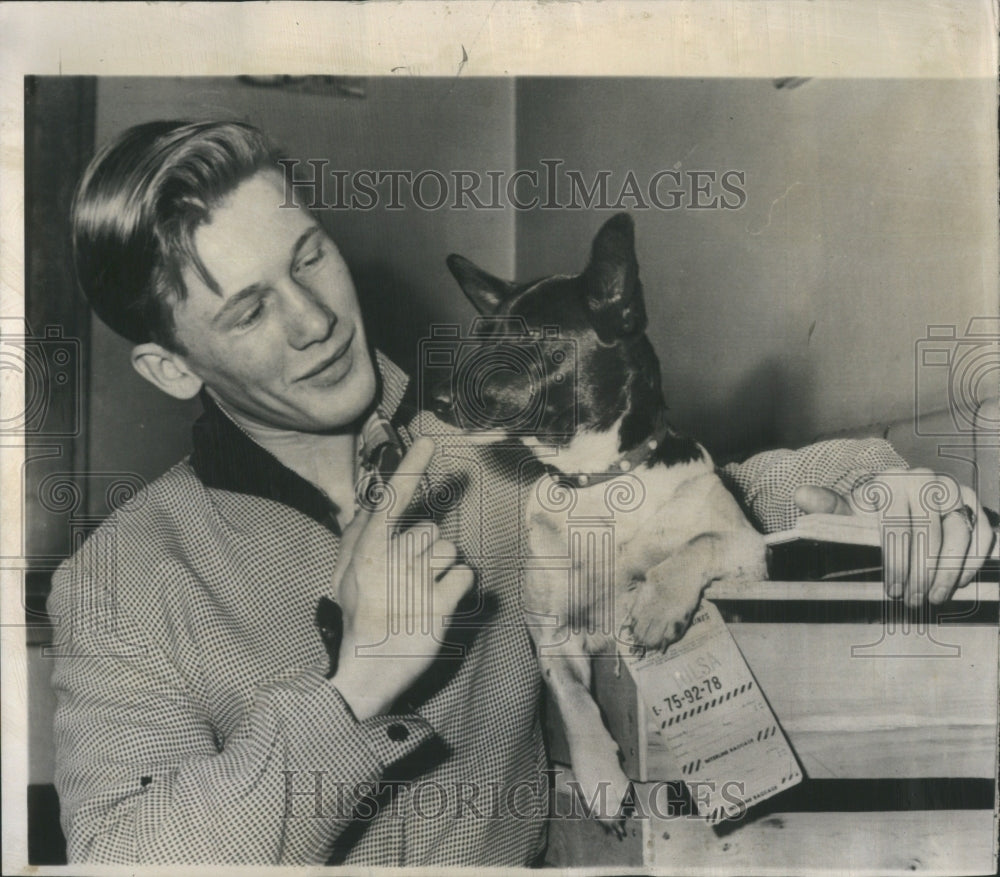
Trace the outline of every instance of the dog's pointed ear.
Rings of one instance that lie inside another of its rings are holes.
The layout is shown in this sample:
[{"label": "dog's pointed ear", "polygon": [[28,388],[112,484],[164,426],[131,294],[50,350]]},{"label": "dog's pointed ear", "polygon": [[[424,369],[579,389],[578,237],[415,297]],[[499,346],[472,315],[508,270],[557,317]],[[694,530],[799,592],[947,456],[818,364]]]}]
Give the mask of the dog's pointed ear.
[{"label": "dog's pointed ear", "polygon": [[644,332],[647,322],[634,244],[634,228],[632,219],[628,214],[620,213],[609,219],[595,236],[590,262],[583,274],[587,298],[586,302],[592,323],[602,341],[609,343],[618,338]]},{"label": "dog's pointed ear", "polygon": [[450,254],[445,262],[467,297],[481,315],[493,315],[503,300],[512,293],[514,285],[495,277],[484,271],[462,256]]}]

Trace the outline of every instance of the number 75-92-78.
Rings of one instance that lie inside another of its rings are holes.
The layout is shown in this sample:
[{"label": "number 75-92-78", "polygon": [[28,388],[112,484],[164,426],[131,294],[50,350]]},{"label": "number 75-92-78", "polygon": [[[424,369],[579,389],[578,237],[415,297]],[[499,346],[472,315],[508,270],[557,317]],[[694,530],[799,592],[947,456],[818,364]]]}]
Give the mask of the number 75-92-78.
[{"label": "number 75-92-78", "polygon": [[679,693],[672,694],[663,700],[670,712],[682,710],[686,706],[692,705],[722,689],[722,684],[718,676],[712,676],[704,680],[699,684],[688,688]]}]

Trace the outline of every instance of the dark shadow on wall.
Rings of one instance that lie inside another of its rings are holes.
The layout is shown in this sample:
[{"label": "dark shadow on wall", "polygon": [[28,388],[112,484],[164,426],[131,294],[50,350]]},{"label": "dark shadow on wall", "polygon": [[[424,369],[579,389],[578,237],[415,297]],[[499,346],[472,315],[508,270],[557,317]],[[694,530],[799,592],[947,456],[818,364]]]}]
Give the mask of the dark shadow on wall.
[{"label": "dark shadow on wall", "polygon": [[28,825],[28,862],[32,865],[66,865],[66,843],[59,821],[60,808],[58,796],[53,784],[33,784],[28,787],[27,821]]},{"label": "dark shadow on wall", "polygon": [[351,265],[352,274],[358,294],[369,342],[387,355],[414,379],[417,374],[419,340],[428,336],[434,324],[446,319],[429,304],[426,292],[402,276],[389,265],[372,262]]},{"label": "dark shadow on wall", "polygon": [[[73,274],[68,208],[80,174],[93,153],[96,80],[92,77],[25,77],[25,153],[25,300],[24,343],[4,344],[4,367],[13,365],[10,353],[24,370],[25,408],[21,416],[3,422],[4,432],[24,435],[25,451],[23,495],[25,573],[22,597],[27,619],[28,713],[30,717],[27,802],[27,860],[34,865],[58,865],[66,863],[66,846],[59,822],[59,800],[51,780],[51,695],[48,689],[48,667],[39,667],[38,657],[52,630],[44,622],[45,599],[54,567],[77,546],[91,524],[83,515],[91,486],[80,474],[87,469],[88,407],[85,401],[90,361],[90,314]],[[12,328],[4,321],[4,336]]]},{"label": "dark shadow on wall", "polygon": [[[23,433],[27,445],[24,490],[28,583],[46,581],[59,559],[67,555],[67,532],[59,502],[46,501],[41,485],[61,477],[71,480],[86,466],[88,409],[84,397],[88,377],[90,313],[75,281],[68,210],[78,178],[93,152],[96,81],[93,77],[27,77],[25,81],[25,321],[20,330],[26,338],[23,345],[4,337],[5,368],[9,354],[20,363],[25,379],[25,408],[20,418],[4,419],[4,432]],[[2,327],[4,336],[17,330],[5,320]],[[28,592],[27,601],[45,596]],[[86,507],[85,495],[77,505]]]},{"label": "dark shadow on wall", "polygon": [[685,397],[683,387],[671,388],[669,375],[664,377],[665,391],[668,407],[674,414],[675,426],[698,439],[712,455],[717,465],[744,459],[750,453],[769,449],[784,444],[779,427],[789,393],[787,368],[779,358],[767,358],[746,375],[721,403],[707,404],[704,399]]}]

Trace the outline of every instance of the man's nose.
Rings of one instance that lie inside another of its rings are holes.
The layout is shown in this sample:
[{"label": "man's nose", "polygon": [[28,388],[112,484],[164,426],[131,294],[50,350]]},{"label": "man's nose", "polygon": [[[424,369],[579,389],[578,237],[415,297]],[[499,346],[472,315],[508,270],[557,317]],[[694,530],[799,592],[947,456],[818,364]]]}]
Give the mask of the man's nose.
[{"label": "man's nose", "polygon": [[338,320],[336,314],[309,289],[291,281],[288,285],[285,296],[286,306],[286,319],[289,342],[294,348],[301,349],[315,343],[325,341],[331,334]]}]

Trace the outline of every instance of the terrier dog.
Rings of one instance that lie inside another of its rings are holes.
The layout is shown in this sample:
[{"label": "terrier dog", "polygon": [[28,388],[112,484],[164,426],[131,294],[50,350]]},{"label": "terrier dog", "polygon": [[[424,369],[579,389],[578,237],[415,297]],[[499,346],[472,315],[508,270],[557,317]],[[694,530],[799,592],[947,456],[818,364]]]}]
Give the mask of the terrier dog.
[{"label": "terrier dog", "polygon": [[[604,825],[620,833],[630,792],[615,746],[590,692],[592,655],[614,651],[619,644],[636,649],[664,649],[683,636],[709,583],[722,579],[766,579],[764,544],[716,473],[712,459],[699,443],[674,431],[667,420],[658,359],[645,333],[647,321],[630,217],[620,213],[607,221],[594,238],[590,262],[582,273],[517,284],[495,278],[458,255],[449,256],[447,264],[467,297],[495,328],[481,336],[480,359],[497,367],[481,369],[480,381],[457,381],[436,390],[435,412],[444,421],[467,428],[470,409],[481,414],[472,426],[513,433],[540,458],[546,470],[529,492],[525,513],[530,555],[525,574],[525,608],[543,676],[559,708],[578,787]],[[577,519],[606,520],[617,501],[612,543],[596,561],[594,550],[576,552],[569,561],[577,584],[568,586],[566,570],[545,569],[545,558],[567,557],[568,508]],[[512,326],[543,349],[530,369],[512,367],[518,343],[504,328]]]}]

